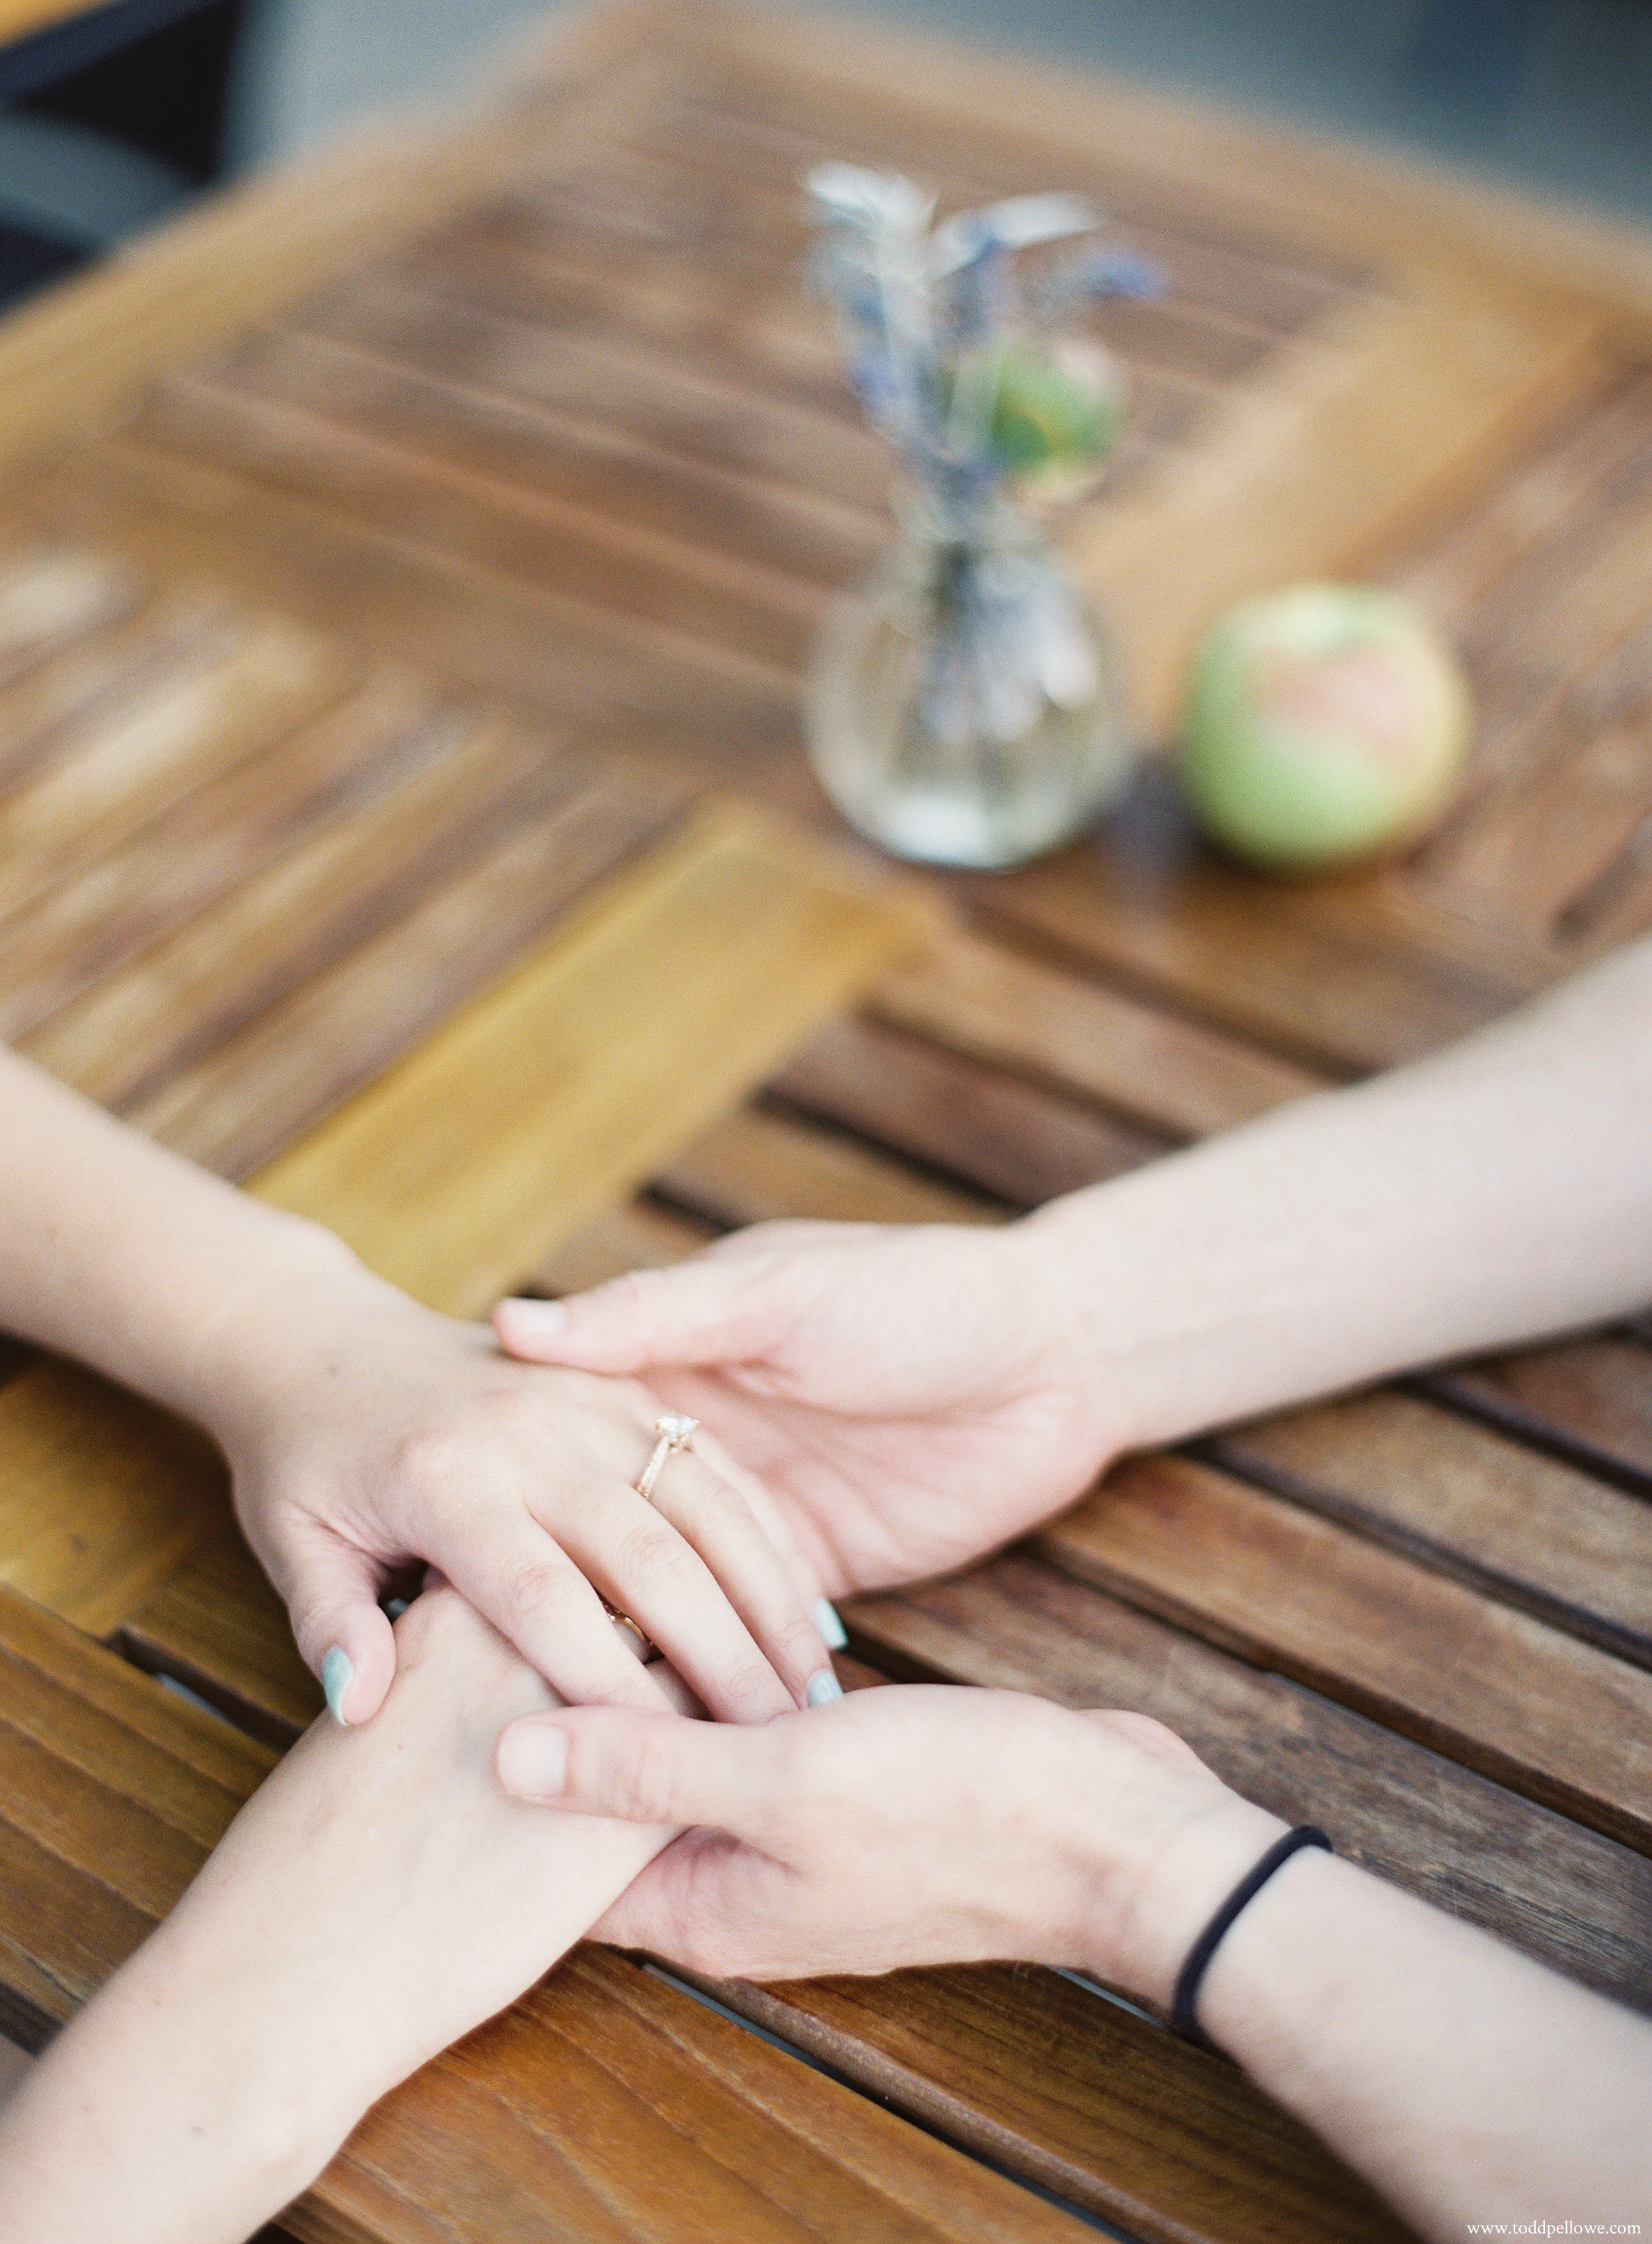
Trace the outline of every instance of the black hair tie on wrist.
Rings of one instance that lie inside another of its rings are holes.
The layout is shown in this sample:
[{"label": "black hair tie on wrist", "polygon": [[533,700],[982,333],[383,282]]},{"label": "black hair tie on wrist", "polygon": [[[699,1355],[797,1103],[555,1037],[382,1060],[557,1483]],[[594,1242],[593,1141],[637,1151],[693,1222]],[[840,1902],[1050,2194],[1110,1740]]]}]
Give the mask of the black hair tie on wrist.
[{"label": "black hair tie on wrist", "polygon": [[1196,2004],[1203,1976],[1218,1945],[1238,1916],[1274,1874],[1295,1852],[1311,1846],[1335,1855],[1332,1841],[1317,1827],[1300,1826],[1290,1830],[1270,1848],[1224,1901],[1195,1943],[1176,1979],[1171,2004],[1171,2024],[1181,2037],[1208,2047],[1213,2046],[1196,2021]]}]

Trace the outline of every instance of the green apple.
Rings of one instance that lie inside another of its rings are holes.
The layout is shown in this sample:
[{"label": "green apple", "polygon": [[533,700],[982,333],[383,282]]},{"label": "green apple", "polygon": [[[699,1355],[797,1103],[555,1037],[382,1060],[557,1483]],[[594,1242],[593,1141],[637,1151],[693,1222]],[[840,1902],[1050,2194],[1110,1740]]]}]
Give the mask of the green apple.
[{"label": "green apple", "polygon": [[1192,658],[1186,697],[1179,770],[1194,812],[1212,838],[1237,855],[1268,870],[1306,872],[1338,868],[1382,852],[1424,833],[1452,796],[1466,758],[1473,725],[1471,697],[1459,662],[1414,605],[1387,590],[1310,584],[1233,606],[1208,630]]}]

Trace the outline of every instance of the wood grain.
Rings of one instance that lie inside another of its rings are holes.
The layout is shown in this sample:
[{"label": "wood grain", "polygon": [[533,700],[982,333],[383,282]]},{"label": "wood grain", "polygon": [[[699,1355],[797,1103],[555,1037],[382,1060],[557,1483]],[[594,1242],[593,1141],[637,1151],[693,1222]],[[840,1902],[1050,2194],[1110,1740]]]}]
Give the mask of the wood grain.
[{"label": "wood grain", "polygon": [[295,2236],[321,2244],[386,2237],[496,2244],[502,2234],[552,2234],[571,2243],[698,2244],[710,2234],[774,2244],[853,2237],[858,2244],[1053,2244],[1073,2234],[1073,2219],[817,2072],[812,2071],[622,1957],[585,1948],[521,2004],[438,2059],[369,2114],[315,2192],[281,2219]]},{"label": "wood grain", "polygon": [[830,1023],[770,1081],[769,1092],[799,1112],[843,1126],[1016,1206],[1027,1206],[1136,1167],[1166,1150],[1166,1140],[1136,1126],[1087,1110],[1044,1089],[875,1020],[847,1019]]},{"label": "wood grain", "polygon": [[1652,1842],[1652,1675],[1515,1610],[1492,1601],[1321,1518],[1188,1459],[1161,1455],[1127,1462],[1096,1492],[1039,1537],[1036,1546],[1055,1564],[1268,1666],[1301,1680],[1506,1784],[1647,1852]]},{"label": "wood grain", "polygon": [[228,1513],[227,1478],[216,1450],[196,1430],[78,1367],[45,1357],[0,1391],[0,1580],[93,1635],[104,1635],[158,1585]]},{"label": "wood grain", "polygon": [[0,2031],[34,2049],[141,1940],[181,1889],[271,1762],[265,1749],[159,1688],[151,1679],[15,1592],[0,1590],[0,1754],[7,1767],[0,1794],[0,1856],[3,1856],[7,1903],[0,1957]]},{"label": "wood grain", "polygon": [[1427,1376],[1425,1389],[1527,1442],[1534,1442],[1643,1496],[1652,1495],[1652,1355],[1646,1345],[1652,1334],[1643,1324],[1638,1340],[1593,1339],[1487,1360]]},{"label": "wood grain", "polygon": [[921,931],[923,917],[901,892],[855,882],[836,860],[733,810],[709,810],[677,842],[609,888],[565,930],[304,1143],[265,1168],[254,1186],[260,1197],[328,1223],[374,1267],[433,1305],[474,1313],[545,1252],[555,1236],[647,1175],[664,1156]]},{"label": "wood grain", "polygon": [[[870,1001],[876,1017],[975,1057],[1020,1071],[1174,1137],[1202,1135],[1238,1124],[1288,1100],[1325,1086],[1326,1078],[1114,988],[1092,983],[978,934],[959,931],[911,958],[879,983]],[[1005,885],[1019,897],[1027,886],[1024,875]]]},{"label": "wood grain", "polygon": [[[12,319],[0,340],[0,1031],[227,1173],[287,1175],[437,1298],[468,1308],[501,1282],[565,1290],[769,1214],[986,1220],[1461,1034],[1652,918],[1644,733],[1652,669],[1643,513],[1652,479],[1652,254],[1643,244],[1141,93],[789,16],[647,1],[559,32],[487,113],[454,132],[395,133],[291,180],[256,184]],[[1463,649],[1482,718],[1471,782],[1433,843],[1365,878],[1287,891],[1222,866],[1199,848],[1159,766],[1090,841],[1021,875],[951,883],[971,919],[902,965],[853,927],[912,923],[802,846],[737,848],[652,892],[598,887],[713,784],[827,820],[800,756],[794,691],[822,600],[886,535],[885,461],[843,384],[829,316],[801,287],[798,172],[823,154],[918,172],[949,206],[1065,184],[1092,193],[1173,277],[1162,302],[1101,308],[1095,327],[1129,368],[1134,429],[1073,544],[1122,624],[1154,730],[1170,721],[1180,652],[1212,605],[1277,576],[1379,570],[1421,599]],[[853,1609],[857,1646],[890,1669],[1148,1707],[1280,1813],[1329,1822],[1355,1856],[1604,1990],[1650,2007],[1645,1668],[1642,1512],[1652,1478],[1643,1336],[1607,1335],[1229,1434],[1229,1471],[1182,1457],[1135,1463],[1029,1555]],[[313,2238],[1034,2235],[1073,2224],[947,2145],[959,2143],[1137,2234],[1236,2243],[1384,2233],[1380,2215],[1229,2073],[1065,1982],[1006,1971],[736,1996],[863,2092],[811,2072],[621,1959],[587,1958],[378,2112],[289,2225]],[[37,2032],[141,1934],[263,1761],[105,1652],[1,1598],[0,2004]],[[211,1456],[64,1366],[15,1364],[0,1389],[0,1451],[40,1462],[50,1511],[0,1504],[0,1545],[37,1589],[279,1741],[315,1703],[276,1602],[234,1535]],[[544,1032],[553,984],[582,1015],[577,1036]]]},{"label": "wood grain", "polygon": [[1313,2138],[1259,2093],[1236,2068],[1188,2047],[1165,2031],[1057,1974],[1026,1965],[989,1964],[966,1969],[756,1986],[721,1984],[714,1991],[760,2025],[782,2036],[927,2127],[1030,2178],[1069,2202],[1155,2244],[1221,2244],[1238,2235],[1398,2240],[1413,2234]]},{"label": "wood grain", "polygon": [[251,1553],[233,1519],[228,1519],[123,1619],[114,1639],[125,1657],[150,1672],[173,1677],[223,1711],[238,1727],[273,1746],[284,1748],[321,1711],[324,1702],[319,1684],[298,1653],[282,1602]]},{"label": "wood grain", "polygon": [[1236,1430],[1200,1445],[1202,1453],[1228,1470],[1340,1521],[1415,1559],[1484,1589],[1493,1598],[1642,1666],[1652,1666],[1652,1515],[1644,1500],[1404,1394],[1381,1393],[1298,1411]]},{"label": "wood grain", "polygon": [[748,1107],[727,1118],[657,1173],[653,1184],[668,1200],[711,1222],[728,1227],[785,1217],[833,1221],[976,1223],[1000,1220],[1005,1211],[994,1203],[923,1177],[897,1160],[788,1117]]}]

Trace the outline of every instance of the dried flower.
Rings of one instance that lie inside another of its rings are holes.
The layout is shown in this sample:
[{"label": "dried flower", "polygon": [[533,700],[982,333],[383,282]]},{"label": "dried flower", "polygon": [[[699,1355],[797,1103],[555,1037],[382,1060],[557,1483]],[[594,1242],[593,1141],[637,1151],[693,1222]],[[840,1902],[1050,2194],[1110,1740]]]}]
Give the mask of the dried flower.
[{"label": "dried flower", "polygon": [[[1090,479],[1117,436],[1122,398],[1122,373],[1100,346],[1057,335],[1080,304],[1106,295],[1151,296],[1164,280],[1152,262],[1095,238],[1102,215],[1086,198],[1064,193],[1018,197],[953,216],[931,230],[934,200],[907,179],[839,163],[815,166],[805,182],[823,231],[815,270],[837,307],[845,334],[850,380],[871,421],[891,441],[919,486],[949,510],[985,499],[1006,481],[1019,496],[1067,497]],[[1016,262],[1019,251],[1066,239],[1075,243],[1024,285]]]}]

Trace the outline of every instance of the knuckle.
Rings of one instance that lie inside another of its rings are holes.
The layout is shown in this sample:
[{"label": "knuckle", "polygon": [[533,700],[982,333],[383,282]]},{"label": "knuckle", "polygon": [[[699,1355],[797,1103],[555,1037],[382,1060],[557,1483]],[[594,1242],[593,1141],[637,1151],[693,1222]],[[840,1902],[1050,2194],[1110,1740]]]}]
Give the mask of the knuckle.
[{"label": "knuckle", "polygon": [[502,1616],[511,1634],[531,1626],[563,1627],[589,1603],[594,1607],[594,1594],[572,1566],[559,1556],[525,1562],[514,1569],[503,1586],[501,1596]]},{"label": "knuckle", "polygon": [[661,1523],[650,1522],[626,1531],[617,1554],[619,1571],[628,1595],[663,1598],[685,1592],[697,1571],[692,1552],[675,1531]]},{"label": "knuckle", "polygon": [[672,1772],[665,1738],[648,1734],[666,1726],[650,1723],[630,1736],[609,1764],[604,1790],[607,1802],[626,1819],[646,1823],[665,1823],[671,1821]]},{"label": "knuckle", "polygon": [[464,1442],[460,1430],[447,1417],[423,1421],[398,1438],[393,1454],[393,1475],[399,1481],[416,1489],[442,1492],[450,1488],[464,1471]]}]

